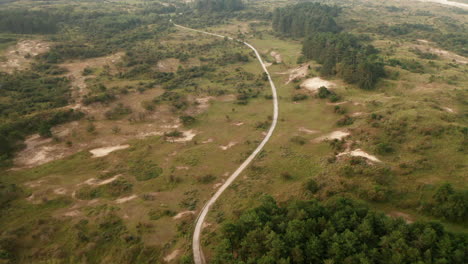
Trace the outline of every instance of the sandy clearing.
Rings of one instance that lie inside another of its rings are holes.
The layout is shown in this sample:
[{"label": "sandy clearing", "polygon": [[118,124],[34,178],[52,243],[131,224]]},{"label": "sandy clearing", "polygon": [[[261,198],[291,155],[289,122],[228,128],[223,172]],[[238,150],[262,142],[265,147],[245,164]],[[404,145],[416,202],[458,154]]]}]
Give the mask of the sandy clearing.
[{"label": "sandy clearing", "polygon": [[207,109],[210,105],[210,101],[214,99],[214,97],[210,96],[208,97],[206,97],[196,98],[195,101],[197,104],[197,109],[196,113],[200,113]]},{"label": "sandy clearing", "polygon": [[275,60],[278,64],[283,62],[281,54],[279,54],[279,53],[275,51],[271,51],[270,54]]},{"label": "sandy clearing", "polygon": [[321,132],[317,130],[311,130],[304,127],[300,127],[298,130],[298,131],[303,132],[307,134],[315,134]]},{"label": "sandy clearing", "polygon": [[108,147],[97,148],[89,151],[93,156],[93,158],[102,157],[106,156],[113,152],[118,150],[122,150],[127,148],[131,146],[127,144],[123,145],[120,145]]},{"label": "sandy clearing", "polygon": [[466,4],[458,2],[446,0],[419,0],[417,1],[426,2],[431,2],[440,4],[445,5],[457,7],[461,8],[468,9],[468,4]]},{"label": "sandy clearing", "polygon": [[342,157],[340,156],[348,155],[356,157],[362,157],[374,162],[381,162],[378,158],[374,156],[367,153],[360,149],[355,149],[357,150],[350,151],[346,151],[341,153],[336,156],[338,157]]},{"label": "sandy clearing", "polygon": [[323,86],[329,89],[330,89],[336,86],[335,84],[329,81],[323,79],[319,77],[316,77],[305,80],[300,86],[302,86],[301,87],[313,92],[317,92],[318,89]]},{"label": "sandy clearing", "polygon": [[67,190],[64,188],[56,188],[58,189],[54,189],[54,193],[59,195],[63,195],[67,193]]},{"label": "sandy clearing", "polygon": [[39,187],[43,182],[45,182],[44,178],[43,180],[42,178],[41,180],[29,182],[25,183],[24,185],[31,188]]},{"label": "sandy clearing", "polygon": [[223,150],[226,150],[236,145],[238,143],[236,142],[230,142],[226,145],[222,146],[219,147]]},{"label": "sandy clearing", "polygon": [[172,218],[175,220],[180,219],[187,215],[194,215],[196,211],[184,211],[179,213]]},{"label": "sandy clearing", "polygon": [[456,111],[451,108],[447,107],[442,107],[442,109],[450,113],[456,113]]},{"label": "sandy clearing", "polygon": [[443,58],[454,61],[460,64],[468,64],[468,58],[465,57],[449,51],[434,47],[431,45],[435,45],[435,44],[429,41],[420,39],[416,40],[421,44],[417,44],[413,45],[413,48],[417,48],[423,52],[432,53],[437,55]]},{"label": "sandy clearing", "polygon": [[95,178],[91,178],[82,183],[78,184],[78,186],[86,184],[86,185],[95,186],[99,186],[103,185],[108,184],[118,179],[121,175],[119,174],[120,175],[116,175],[111,178],[100,181],[99,180]]},{"label": "sandy clearing", "polygon": [[319,142],[329,140],[336,140],[334,139],[340,140],[350,135],[350,133],[345,131],[335,131],[320,137],[313,140],[315,142]]},{"label": "sandy clearing", "polygon": [[50,49],[50,44],[40,40],[21,40],[15,45],[7,49],[3,56],[7,57],[5,62],[0,62],[0,72],[4,72],[11,73],[17,70],[22,70],[27,68],[33,60],[33,57],[46,52]]},{"label": "sandy clearing", "polygon": [[220,182],[222,183],[217,183],[213,185],[213,189],[216,189],[222,185],[224,183]]},{"label": "sandy clearing", "polygon": [[173,58],[170,58],[166,59],[158,61],[157,65],[157,69],[162,72],[175,72],[177,71],[180,64],[180,63],[179,59]]},{"label": "sandy clearing", "polygon": [[80,215],[82,213],[78,210],[74,210],[69,212],[68,212],[64,214],[64,216],[71,217],[75,217]]},{"label": "sandy clearing", "polygon": [[325,104],[333,106],[342,105],[348,103],[347,101],[342,101],[344,102],[338,102],[334,103],[328,102]]},{"label": "sandy clearing", "polygon": [[179,170],[189,170],[189,167],[185,166],[177,166],[176,169]]},{"label": "sandy clearing", "polygon": [[310,64],[306,64],[304,65],[303,65],[294,69],[293,69],[286,73],[289,74],[289,78],[286,84],[288,84],[293,81],[297,79],[305,78],[307,76]]},{"label": "sandy clearing", "polygon": [[214,141],[212,138],[210,138],[206,140],[201,142],[203,144],[205,144],[210,143]]},{"label": "sandy clearing", "polygon": [[233,124],[236,126],[240,126],[244,125],[244,122],[238,122]]},{"label": "sandy clearing", "polygon": [[69,107],[73,109],[78,109],[86,111],[89,107],[82,107],[82,100],[84,95],[87,94],[87,88],[86,79],[96,77],[93,75],[84,76],[83,72],[86,67],[97,68],[107,66],[113,71],[115,72],[117,71],[115,65],[124,55],[123,51],[107,56],[103,57],[93,58],[72,62],[65,63],[58,65],[68,70],[68,72],[65,76],[71,81],[71,85],[76,88],[72,95],[76,102],[77,103]]},{"label": "sandy clearing", "polygon": [[402,218],[406,223],[410,224],[414,222],[413,218],[409,215],[405,213],[397,211],[393,211],[387,214],[387,215],[393,218]]},{"label": "sandy clearing", "polygon": [[365,112],[357,112],[353,113],[349,116],[353,117],[357,117],[362,116],[366,114]]},{"label": "sandy clearing", "polygon": [[170,262],[175,259],[179,254],[180,256],[181,250],[179,249],[177,249],[175,250],[168,255],[164,257],[164,261],[166,262]]},{"label": "sandy clearing", "polygon": [[272,66],[274,64],[270,63],[265,63],[265,66],[268,67]]},{"label": "sandy clearing", "polygon": [[134,194],[134,195],[129,196],[120,198],[115,200],[117,204],[119,204],[127,202],[132,200],[138,197],[138,196]]},{"label": "sandy clearing", "polygon": [[196,136],[196,133],[192,130],[187,130],[189,131],[185,131],[181,132],[183,133],[182,137],[176,138],[168,138],[167,140],[168,142],[177,143],[182,143],[190,141]]}]

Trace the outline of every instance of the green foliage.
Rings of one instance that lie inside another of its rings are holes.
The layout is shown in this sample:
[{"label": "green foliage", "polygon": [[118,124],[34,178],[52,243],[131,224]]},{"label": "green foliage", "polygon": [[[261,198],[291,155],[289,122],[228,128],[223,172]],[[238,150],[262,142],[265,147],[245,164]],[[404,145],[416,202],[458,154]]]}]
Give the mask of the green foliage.
[{"label": "green foliage", "polygon": [[306,100],[309,97],[305,94],[304,94],[296,93],[298,94],[294,94],[292,98],[292,102],[293,100],[294,102]]},{"label": "green foliage", "polygon": [[195,6],[196,4],[196,9],[200,12],[229,12],[236,11],[244,9],[244,5],[242,1],[243,0],[197,0]]},{"label": "green foliage", "polygon": [[130,193],[132,189],[132,184],[127,181],[123,179],[117,179],[110,183],[98,186],[86,186],[79,189],[76,193],[76,197],[83,200],[90,200],[102,197],[103,198],[116,198],[120,196],[125,195]]},{"label": "green foliage", "polygon": [[458,222],[465,222],[468,218],[468,191],[464,190],[455,190],[452,185],[447,183],[439,187],[429,202],[423,204],[423,210],[428,213],[435,216],[447,219],[451,221]]},{"label": "green foliage", "polygon": [[192,117],[194,116],[186,115],[182,115],[184,116],[180,116],[179,118],[184,126],[188,126],[192,125],[196,122],[196,118]]},{"label": "green foliage", "polygon": [[58,31],[60,23],[63,21],[64,17],[63,15],[58,14],[40,10],[0,10],[0,32],[14,33],[19,34],[50,34],[55,33]]},{"label": "green foliage", "polygon": [[132,109],[126,106],[125,106],[121,103],[119,103],[119,104],[110,110],[105,112],[105,117],[110,120],[116,120],[122,118],[122,117],[131,113],[132,113]]},{"label": "green foliage", "polygon": [[23,195],[23,190],[16,185],[14,184],[5,184],[1,182],[0,183],[0,209],[4,208],[8,206],[10,202],[18,198]]},{"label": "green foliage", "polygon": [[343,78],[346,82],[356,84],[363,89],[373,89],[380,78],[385,76],[384,65],[376,56],[377,50],[371,45],[362,45],[357,38],[352,35],[345,33],[340,34],[324,33],[317,33],[303,41],[303,53],[306,58],[313,59],[322,64],[320,71],[323,76],[337,75]]},{"label": "green foliage", "polygon": [[275,9],[273,16],[273,29],[276,31],[291,37],[299,37],[310,36],[318,32],[332,32],[336,33],[340,31],[340,27],[336,23],[334,19],[340,12],[340,8],[316,3],[299,3],[301,4],[292,5],[282,8]]},{"label": "green foliage", "polygon": [[138,159],[138,160],[131,162],[130,163],[130,171],[135,177],[138,181],[146,181],[157,177],[161,175],[163,171],[155,162],[151,161],[147,161],[142,159]]},{"label": "green foliage", "polygon": [[218,247],[213,263],[383,263],[465,263],[467,255],[467,236],[463,234],[455,234],[447,232],[440,224],[419,222],[408,226],[402,219],[394,220],[382,214],[375,213],[363,205],[344,198],[339,198],[324,204],[314,201],[305,201],[289,202],[283,207],[279,207],[274,199],[266,196],[259,207],[246,211],[235,221],[224,224],[222,234],[224,238]]},{"label": "green foliage", "polygon": [[210,174],[207,174],[199,177],[197,177],[197,180],[199,183],[206,184],[213,182],[216,178],[214,175]]}]

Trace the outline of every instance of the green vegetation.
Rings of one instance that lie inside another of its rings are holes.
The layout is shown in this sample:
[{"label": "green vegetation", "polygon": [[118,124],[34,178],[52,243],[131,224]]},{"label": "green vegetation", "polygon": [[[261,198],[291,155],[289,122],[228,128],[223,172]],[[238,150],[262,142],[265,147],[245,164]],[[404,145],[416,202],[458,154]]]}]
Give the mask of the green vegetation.
[{"label": "green vegetation", "polygon": [[395,220],[374,212],[365,206],[347,199],[338,198],[323,204],[313,201],[306,201],[290,202],[282,207],[278,206],[272,197],[264,197],[263,202],[259,207],[246,211],[237,220],[224,224],[223,229],[224,238],[219,247],[213,263],[396,263],[466,263],[467,236],[448,232],[439,223],[428,223],[420,222],[409,225],[402,220]]},{"label": "green vegetation", "polygon": [[218,12],[222,11],[226,12],[242,10],[244,7],[244,3],[240,0],[196,0],[196,7],[199,12]]},{"label": "green vegetation", "polygon": [[333,6],[324,5],[317,3],[299,3],[301,4],[292,5],[282,8],[275,9],[273,16],[273,29],[276,31],[288,36],[295,37],[300,37],[311,36],[316,33],[321,32],[331,32],[336,33],[340,31],[340,27],[336,23],[334,19],[340,12],[340,8]]}]

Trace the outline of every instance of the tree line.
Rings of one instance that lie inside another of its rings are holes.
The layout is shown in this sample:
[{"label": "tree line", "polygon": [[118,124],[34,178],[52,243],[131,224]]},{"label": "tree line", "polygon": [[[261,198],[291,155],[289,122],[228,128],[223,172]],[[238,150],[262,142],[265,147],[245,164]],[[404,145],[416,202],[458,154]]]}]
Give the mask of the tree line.
[{"label": "tree line", "polygon": [[244,212],[239,218],[223,225],[222,232],[223,239],[218,247],[213,263],[254,263],[258,264],[277,263],[375,263],[383,264],[388,263],[468,263],[467,246],[468,238],[466,234],[458,234],[447,232],[441,224],[429,222],[417,222],[413,224],[408,224],[402,219],[392,219],[381,213],[376,213],[364,205],[345,198],[336,198],[326,203],[321,203],[314,200],[310,201],[295,201],[286,203],[282,208],[272,197],[266,196],[259,207]]},{"label": "tree line", "polygon": [[337,75],[345,80],[346,82],[358,85],[361,89],[373,89],[380,78],[385,76],[384,65],[379,59],[377,55],[378,51],[371,45],[365,45],[356,37],[348,33],[343,33],[333,18],[338,16],[340,12],[340,8],[316,3],[300,3],[298,4],[276,9],[273,15],[273,30],[284,35],[292,37],[304,37],[302,52],[305,58],[315,60],[322,65],[320,72],[323,76],[330,76]]},{"label": "tree line", "polygon": [[337,75],[345,80],[346,82],[358,85],[361,89],[373,89],[380,78],[385,76],[384,65],[377,55],[378,51],[371,45],[363,45],[353,35],[346,33],[332,34],[334,33],[317,33],[304,40],[302,51],[304,56],[308,59],[312,59],[322,64],[320,71],[321,75],[328,76]]},{"label": "tree line", "polygon": [[319,32],[331,32],[336,33],[340,31],[340,28],[337,24],[334,19],[340,12],[340,8],[333,6],[324,5],[317,3],[299,3],[301,4],[292,5],[282,8],[276,8],[273,14],[273,30],[291,37],[300,37],[309,36],[314,33]]},{"label": "tree line", "polygon": [[238,11],[244,9],[244,3],[240,0],[197,0],[195,4],[196,9],[200,12],[227,12]]}]

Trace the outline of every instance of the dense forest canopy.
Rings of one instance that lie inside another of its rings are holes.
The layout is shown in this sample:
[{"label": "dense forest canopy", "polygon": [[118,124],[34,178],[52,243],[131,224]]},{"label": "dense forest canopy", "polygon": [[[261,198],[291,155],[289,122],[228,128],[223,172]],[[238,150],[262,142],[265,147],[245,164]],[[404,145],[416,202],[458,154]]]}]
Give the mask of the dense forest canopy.
[{"label": "dense forest canopy", "polygon": [[341,77],[347,82],[357,84],[360,88],[367,89],[373,89],[379,78],[385,76],[383,65],[378,59],[376,55],[377,51],[373,46],[361,44],[353,35],[345,33],[334,34],[332,33],[317,33],[306,39],[303,44],[303,54],[308,59],[313,59],[322,64],[321,74],[327,76],[336,74]]},{"label": "dense forest canopy", "polygon": [[319,3],[299,3],[301,4],[292,5],[282,8],[275,9],[273,16],[273,30],[292,37],[302,37],[310,35],[317,32],[332,32],[336,33],[340,31],[340,27],[336,23],[334,19],[340,12],[340,8],[332,6],[317,4]]},{"label": "dense forest canopy", "polygon": [[229,12],[236,11],[244,9],[244,3],[240,0],[197,0],[196,5],[196,9],[201,12],[223,12],[221,11]]},{"label": "dense forest canopy", "polygon": [[449,263],[467,263],[468,259],[467,250],[467,236],[463,234],[455,234],[445,231],[442,225],[435,223],[427,223],[419,222],[412,224],[407,224],[401,219],[396,220],[379,213],[375,213],[365,206],[347,199],[339,198],[323,204],[316,201],[303,201],[291,202],[282,207],[278,206],[275,200],[270,197],[265,197],[262,204],[258,207],[242,214],[238,220],[224,225],[223,230],[224,239],[218,250],[214,263],[254,263],[258,264],[275,263]]}]

